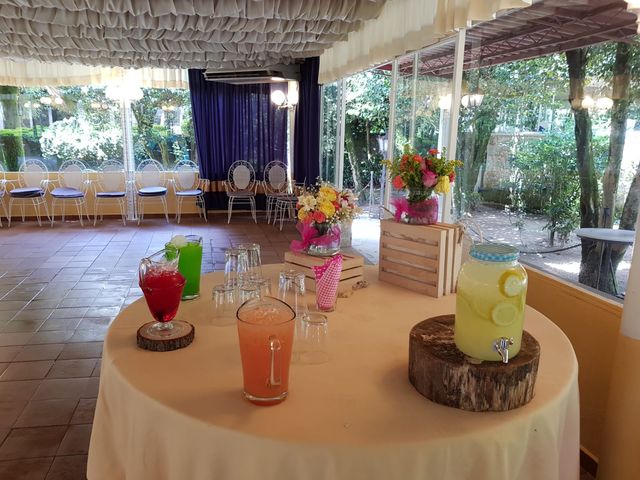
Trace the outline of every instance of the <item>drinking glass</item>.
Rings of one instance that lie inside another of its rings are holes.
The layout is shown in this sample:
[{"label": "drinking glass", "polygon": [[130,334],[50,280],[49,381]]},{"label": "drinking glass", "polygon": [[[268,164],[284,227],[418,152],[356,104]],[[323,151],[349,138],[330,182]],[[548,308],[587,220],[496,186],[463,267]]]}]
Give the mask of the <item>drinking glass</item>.
[{"label": "drinking glass", "polygon": [[180,252],[174,249],[164,249],[140,261],[139,268],[139,285],[143,293],[149,309],[156,322],[145,328],[145,332],[152,338],[175,338],[183,335],[188,324],[181,322],[172,322],[180,305],[181,296],[185,283],[185,279],[178,270],[178,265]]},{"label": "drinking glass", "polygon": [[224,284],[232,287],[237,288],[241,285],[245,278],[247,273],[247,251],[237,248],[230,248],[225,250],[225,265]]},{"label": "drinking glass", "polygon": [[310,313],[300,321],[300,334],[297,340],[300,344],[299,349],[299,359],[300,363],[309,364],[320,364],[329,361],[329,355],[327,347],[328,335],[328,320],[325,315],[318,313]]},{"label": "drinking glass", "polygon": [[278,298],[290,306],[296,314],[296,317],[302,318],[308,315],[308,309],[305,296],[305,274],[289,268],[289,270],[279,272],[279,279]]},{"label": "drinking glass", "polygon": [[261,261],[261,249],[259,244],[255,243],[243,243],[238,245],[238,249],[247,251],[247,275],[250,280],[256,280],[262,278]]},{"label": "drinking glass", "polygon": [[251,298],[239,308],[237,314],[237,323],[243,375],[244,395],[247,400],[258,405],[273,405],[281,402],[288,396],[288,381],[293,341],[295,313],[287,304],[273,297]]},{"label": "drinking glass", "polygon": [[222,326],[235,324],[236,320],[236,313],[240,304],[237,292],[235,288],[223,284],[214,286],[212,293],[213,308],[214,312],[213,324],[217,326]]},{"label": "drinking glass", "polygon": [[261,298],[261,290],[260,285],[256,282],[249,282],[245,281],[239,288],[240,300],[240,305],[247,301],[254,298]]},{"label": "drinking glass", "polygon": [[[179,248],[180,254],[179,258],[178,269],[185,278],[186,282],[182,295],[182,300],[188,300],[198,298],[200,294],[200,283],[203,247],[203,240],[201,236],[195,235],[186,235],[187,244]],[[172,248],[171,244],[166,244],[164,248],[168,249]]]}]

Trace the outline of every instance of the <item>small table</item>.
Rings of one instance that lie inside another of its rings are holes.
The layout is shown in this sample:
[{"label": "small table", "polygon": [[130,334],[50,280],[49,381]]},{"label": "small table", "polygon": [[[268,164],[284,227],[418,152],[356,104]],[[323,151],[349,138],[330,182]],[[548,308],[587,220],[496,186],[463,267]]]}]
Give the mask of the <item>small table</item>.
[{"label": "small table", "polygon": [[596,288],[600,291],[600,282],[602,269],[607,267],[613,279],[614,291],[617,296],[618,290],[615,274],[611,260],[611,250],[613,245],[633,245],[636,231],[628,230],[623,230],[607,228],[581,228],[575,231],[578,238],[592,240],[603,244],[600,255],[599,268],[597,277]]},{"label": "small table", "polygon": [[[364,275],[371,285],[347,298],[339,298],[336,311],[329,314],[329,362],[321,365],[291,365],[289,397],[280,405],[258,408],[242,398],[242,376],[236,326],[215,327],[209,290],[223,279],[222,273],[206,274],[202,279],[203,295],[198,299],[182,303],[177,316],[196,325],[195,341],[185,349],[162,353],[136,349],[135,332],[150,317],[144,300],[135,301],[114,320],[105,339],[99,393],[88,459],[88,480],[150,479],[229,480],[392,480],[491,480],[502,477],[523,480],[577,480],[579,472],[579,421],[577,363],[571,344],[558,327],[534,309],[526,308],[525,328],[541,343],[541,355],[534,399],[524,407],[506,412],[468,412],[435,404],[419,394],[408,381],[408,349],[410,328],[423,319],[455,311],[455,294],[434,299],[378,281],[376,266],[366,266]],[[264,275],[275,278],[282,265],[263,266]],[[310,306],[314,295],[308,294]]]}]

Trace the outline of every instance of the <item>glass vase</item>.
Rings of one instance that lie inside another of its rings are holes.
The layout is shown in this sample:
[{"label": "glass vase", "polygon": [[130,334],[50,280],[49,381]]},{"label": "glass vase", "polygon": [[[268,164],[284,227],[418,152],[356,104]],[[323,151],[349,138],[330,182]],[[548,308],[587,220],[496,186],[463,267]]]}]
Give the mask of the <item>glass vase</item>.
[{"label": "glass vase", "polygon": [[306,253],[313,256],[326,257],[336,255],[340,250],[341,233],[339,225],[332,225],[326,223],[314,224],[314,227],[317,231],[318,235],[310,240],[307,248]]}]

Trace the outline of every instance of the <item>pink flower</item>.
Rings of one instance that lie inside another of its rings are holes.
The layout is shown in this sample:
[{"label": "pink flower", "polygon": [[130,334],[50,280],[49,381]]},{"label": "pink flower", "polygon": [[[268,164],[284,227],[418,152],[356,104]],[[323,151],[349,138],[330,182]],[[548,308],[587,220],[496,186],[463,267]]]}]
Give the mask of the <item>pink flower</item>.
[{"label": "pink flower", "polygon": [[437,177],[435,173],[429,170],[425,170],[427,171],[423,171],[422,177],[423,185],[428,188],[435,186],[437,182]]},{"label": "pink flower", "polygon": [[319,223],[323,223],[326,221],[326,217],[325,214],[319,211],[315,211],[313,214],[313,218],[314,222]]},{"label": "pink flower", "polygon": [[403,189],[405,186],[405,184],[400,175],[397,175],[392,181],[393,187],[399,190]]}]

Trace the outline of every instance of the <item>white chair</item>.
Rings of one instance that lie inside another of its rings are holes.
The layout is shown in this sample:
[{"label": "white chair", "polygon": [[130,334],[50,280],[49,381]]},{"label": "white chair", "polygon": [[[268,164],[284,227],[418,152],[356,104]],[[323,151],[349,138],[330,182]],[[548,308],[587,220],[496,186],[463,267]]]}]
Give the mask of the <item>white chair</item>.
[{"label": "white chair", "polygon": [[257,224],[255,197],[256,190],[255,171],[252,165],[248,161],[240,160],[233,163],[228,170],[228,179],[224,183],[225,190],[228,197],[228,222],[229,224],[232,214],[234,203],[243,203],[250,206],[253,219]]},{"label": "white chair", "polygon": [[263,186],[266,198],[267,222],[271,223],[271,214],[278,198],[289,195],[288,188],[289,185],[286,164],[280,161],[272,161],[265,166],[263,181]]},{"label": "white chair", "polygon": [[74,203],[81,226],[84,226],[83,219],[83,210],[89,220],[89,216],[86,206],[86,195],[89,184],[87,168],[84,163],[78,160],[70,160],[63,163],[60,167],[58,173],[58,186],[51,191],[52,200],[51,211],[51,227],[54,223],[56,207],[60,202],[62,209],[61,219],[64,223],[67,203]]},{"label": "white chair", "polygon": [[167,191],[166,184],[166,176],[164,168],[158,161],[151,159],[147,159],[140,163],[136,171],[136,182],[135,180],[138,211],[138,225],[144,217],[144,204],[150,201],[160,200],[163,206],[165,217],[168,224],[169,220],[166,198]]},{"label": "white chair", "polygon": [[179,225],[181,218],[182,203],[184,199],[195,199],[196,204],[199,216],[203,216],[206,222],[208,221],[204,196],[204,192],[208,191],[209,180],[200,178],[198,165],[191,161],[185,160],[177,163],[174,168],[174,177],[172,183],[177,204],[176,220]]},{"label": "white chair", "polygon": [[22,220],[25,221],[25,212],[24,207],[29,204],[34,207],[35,212],[38,223],[41,227],[41,222],[40,207],[44,206],[47,219],[51,220],[45,196],[50,186],[49,179],[49,173],[47,167],[40,160],[31,159],[23,162],[19,170],[18,179],[18,187],[9,190],[9,204],[8,225],[11,226],[13,206],[16,204],[21,207]]},{"label": "white chair", "polygon": [[[94,226],[97,224],[98,208],[107,203],[111,203],[115,201],[118,205],[123,223],[126,227],[126,182],[124,166],[122,162],[115,160],[106,160],[101,164],[97,182],[95,183],[96,187],[94,190],[95,195],[94,206]],[[101,222],[103,218],[102,212],[100,216]]]},{"label": "white chair", "polygon": [[[7,185],[10,184],[6,179],[4,167],[0,163],[0,204],[4,213],[5,219],[6,217],[8,221],[8,214],[4,199],[6,195],[7,191]],[[0,227],[2,227],[2,220],[0,214]]]}]

